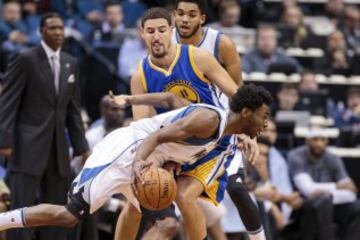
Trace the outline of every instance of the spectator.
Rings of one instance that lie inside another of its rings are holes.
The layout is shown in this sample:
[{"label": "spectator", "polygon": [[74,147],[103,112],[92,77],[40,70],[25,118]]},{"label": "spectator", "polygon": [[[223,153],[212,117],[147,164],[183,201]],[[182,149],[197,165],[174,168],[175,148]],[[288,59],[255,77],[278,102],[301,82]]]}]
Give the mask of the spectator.
[{"label": "spectator", "polygon": [[353,69],[352,68],[352,54],[348,51],[344,35],[341,31],[337,30],[328,36],[327,44],[327,48],[324,56],[315,63],[317,71],[322,74],[329,75],[335,74],[344,75],[348,76],[352,74]]},{"label": "spectator", "polygon": [[25,25],[21,18],[21,6],[18,2],[14,1],[9,1],[4,4],[2,11],[2,19],[0,19],[0,38],[1,46],[2,50],[9,54],[10,54],[9,59],[11,57],[11,53],[14,53],[24,48],[29,40],[26,34],[27,30]]},{"label": "spectator", "polygon": [[300,92],[315,92],[319,90],[319,86],[316,80],[316,76],[314,72],[308,71],[304,71],[301,75],[300,83],[299,84],[299,88]]},{"label": "spectator", "polygon": [[231,31],[238,31],[243,29],[238,25],[239,19],[240,21],[241,10],[240,6],[238,2],[234,0],[227,0],[221,2],[219,8],[219,16],[220,20],[216,22],[209,24],[209,27],[213,28],[222,32],[224,32],[223,30],[225,30],[225,32]]},{"label": "spectator", "polygon": [[95,145],[103,139],[107,134],[116,129],[122,127],[125,119],[125,111],[116,104],[114,104],[108,95],[107,95],[102,98],[100,105],[101,119],[98,124],[90,129],[86,133],[86,138],[89,144],[90,151],[92,151]]},{"label": "spectator", "polygon": [[[129,37],[125,38],[123,43],[121,47],[120,48],[118,58],[118,73],[121,79],[127,83],[130,84],[130,79],[133,74],[138,67],[139,62],[144,58],[147,56],[147,49],[143,41],[136,35],[137,36]],[[133,54],[129,54],[130,51]]]},{"label": "spectator", "polygon": [[356,54],[360,54],[360,9],[355,6],[346,6],[344,10],[342,23],[340,26],[341,31],[344,33],[346,42],[347,42],[349,48],[353,50]]},{"label": "spectator", "polygon": [[29,44],[32,45],[38,44],[40,41],[40,33],[39,29],[41,17],[38,13],[38,5],[36,1],[34,0],[25,0],[22,7],[24,16],[24,21],[28,30],[29,36]]},{"label": "spectator", "polygon": [[[293,209],[299,209],[303,203],[303,199],[298,192],[293,190],[292,185],[289,174],[288,167],[287,163],[284,158],[272,145],[269,138],[262,136],[258,138],[258,143],[260,151],[259,166],[256,168],[268,168],[269,178],[270,183],[279,193],[279,198],[268,198],[272,203],[278,205],[281,212],[281,222],[276,217],[275,220],[277,221],[276,228],[281,231],[285,226],[289,224],[290,220],[291,213]],[[279,233],[275,231],[273,235],[278,235]]]},{"label": "spectator", "polygon": [[295,111],[304,110],[299,102],[299,92],[298,87],[296,84],[288,83],[284,83],[280,88],[277,94],[277,102],[273,105],[272,110],[272,116],[275,116],[277,111]]},{"label": "spectator", "polygon": [[[328,140],[321,129],[312,129],[307,136],[306,144],[291,151],[288,156],[289,167],[292,179],[296,187],[306,199],[309,210],[302,212],[303,216],[307,215],[304,220],[307,222],[307,227],[301,229],[302,239],[308,239],[309,235],[317,234],[317,239],[324,239],[328,240],[335,239],[334,233],[333,222],[338,224],[340,239],[357,239],[360,234],[360,203],[357,199],[356,194],[357,190],[353,182],[349,176],[341,159],[327,150]],[[313,223],[308,217],[312,215],[317,217],[313,219]]]},{"label": "spectator", "polygon": [[[8,163],[8,172],[9,186],[11,190],[11,209],[32,205],[36,201],[57,204],[66,204],[66,195],[70,179],[70,160],[68,146],[72,145],[75,155],[82,155],[82,162],[88,157],[88,146],[84,134],[79,108],[79,90],[77,71],[77,62],[74,58],[60,50],[64,39],[64,28],[63,21],[57,13],[48,13],[42,17],[40,26],[42,37],[41,44],[22,53],[12,60],[5,74],[3,91],[0,97],[0,154],[5,155],[9,158],[14,151],[14,155]],[[44,228],[39,231],[39,240],[47,239],[60,240],[66,239],[66,230],[59,228]],[[33,234],[27,230],[8,231],[8,240],[29,240]],[[71,142],[67,142],[66,131],[68,131]],[[36,199],[38,191],[40,198]]]},{"label": "spectator", "polygon": [[105,18],[101,25],[99,29],[95,30],[94,35],[93,37],[95,41],[101,41],[105,42],[114,41],[115,39],[115,34],[121,33],[124,29],[125,31],[125,26],[122,21],[123,21],[123,11],[122,7],[120,3],[116,1],[110,1],[105,4]]},{"label": "spectator", "polygon": [[334,117],[335,121],[335,126],[340,128],[349,127],[360,127],[360,88],[358,87],[352,87],[350,88],[349,88],[346,94],[346,102],[347,108],[345,109],[338,109],[338,110],[333,117]]},{"label": "spectator", "polygon": [[333,25],[337,25],[339,20],[340,19],[344,9],[344,4],[343,0],[329,0],[325,5],[325,13],[328,18],[335,24]]},{"label": "spectator", "polygon": [[257,44],[256,49],[249,53],[244,55],[242,62],[242,67],[244,72],[260,72],[267,73],[271,64],[284,64],[293,66],[297,72],[301,72],[302,68],[298,61],[296,59],[286,56],[286,54],[278,48],[277,37],[277,32],[274,27],[270,26],[266,26],[262,25],[257,30]]},{"label": "spectator", "polygon": [[282,42],[282,46],[286,48],[287,47],[298,47],[302,46],[302,44],[310,34],[310,30],[304,23],[304,17],[301,8],[294,6],[286,8],[282,16],[281,21],[279,26],[280,34],[282,34],[285,36],[280,36],[280,42]]}]

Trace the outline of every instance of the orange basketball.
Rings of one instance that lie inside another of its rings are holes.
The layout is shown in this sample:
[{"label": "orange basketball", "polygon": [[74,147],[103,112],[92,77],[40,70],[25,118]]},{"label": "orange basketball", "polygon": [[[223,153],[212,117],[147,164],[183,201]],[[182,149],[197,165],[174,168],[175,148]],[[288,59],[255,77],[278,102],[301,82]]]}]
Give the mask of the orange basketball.
[{"label": "orange basketball", "polygon": [[141,206],[149,210],[161,210],[167,208],[174,201],[176,196],[177,186],[175,180],[171,174],[167,170],[160,168],[150,168],[144,172],[142,176],[144,180],[143,185],[139,180],[135,180],[135,187],[137,191],[136,196]]}]

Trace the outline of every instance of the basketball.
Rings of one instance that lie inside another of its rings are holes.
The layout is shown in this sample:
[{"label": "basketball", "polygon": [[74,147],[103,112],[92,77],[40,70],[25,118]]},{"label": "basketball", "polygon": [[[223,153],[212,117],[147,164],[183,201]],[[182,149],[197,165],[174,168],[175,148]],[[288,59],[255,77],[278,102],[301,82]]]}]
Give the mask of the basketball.
[{"label": "basketball", "polygon": [[144,182],[143,184],[137,179],[135,180],[136,196],[141,206],[149,210],[161,210],[167,208],[175,200],[177,188],[175,180],[173,176],[169,172],[164,169],[160,168],[150,168],[143,173],[143,178]]}]

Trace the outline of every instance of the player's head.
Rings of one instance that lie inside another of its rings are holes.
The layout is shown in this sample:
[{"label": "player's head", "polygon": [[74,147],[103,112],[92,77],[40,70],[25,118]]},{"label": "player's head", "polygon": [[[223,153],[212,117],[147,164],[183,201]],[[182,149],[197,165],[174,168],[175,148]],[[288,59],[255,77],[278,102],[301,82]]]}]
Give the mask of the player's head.
[{"label": "player's head", "polygon": [[206,6],[204,0],[176,0],[175,20],[175,24],[178,34],[183,38],[191,38],[195,34],[200,31],[201,25],[204,24],[206,18],[205,13],[205,8]]},{"label": "player's head", "polygon": [[141,20],[141,27],[140,32],[141,36],[145,43],[151,55],[156,58],[161,58],[165,56],[168,52],[168,50],[171,45],[171,34],[172,32],[171,17],[170,13],[166,9],[158,7],[154,7],[156,8],[151,8],[145,12]]},{"label": "player's head", "polygon": [[236,125],[234,129],[235,133],[243,133],[253,138],[257,136],[267,127],[267,123],[270,113],[270,105],[272,104],[273,100],[272,96],[267,90],[260,86],[256,86],[252,84],[242,86],[230,100],[230,108],[232,112],[236,114]]}]

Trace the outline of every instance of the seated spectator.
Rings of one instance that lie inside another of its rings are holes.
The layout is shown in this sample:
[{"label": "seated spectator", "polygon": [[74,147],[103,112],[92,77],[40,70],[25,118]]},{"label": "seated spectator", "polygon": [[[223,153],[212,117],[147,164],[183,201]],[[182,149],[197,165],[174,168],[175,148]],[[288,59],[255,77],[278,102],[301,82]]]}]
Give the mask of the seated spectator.
[{"label": "seated spectator", "polygon": [[[147,56],[147,49],[144,42],[137,34],[134,36],[130,36],[125,38],[119,50],[118,59],[118,73],[121,79],[128,84],[130,83],[130,79],[135,71],[139,67],[139,63],[143,58]],[[131,52],[131,54],[128,53]]]},{"label": "seated spectator", "polygon": [[24,16],[24,22],[26,25],[28,30],[29,38],[29,44],[34,45],[38,44],[40,41],[40,31],[39,29],[41,17],[38,12],[38,4],[36,1],[32,0],[25,0],[22,7]]},{"label": "seated spectator", "polygon": [[289,83],[285,83],[283,84],[282,84],[278,92],[277,93],[277,102],[273,105],[271,110],[272,116],[275,116],[278,111],[295,111],[304,110],[299,102],[299,93],[298,86],[295,84]]},{"label": "seated spectator", "polygon": [[356,54],[360,54],[360,11],[358,7],[352,6],[346,6],[343,13],[343,18],[341,23],[340,26],[341,31],[344,33],[346,42],[347,42],[349,49],[352,49],[355,53]]},{"label": "seated spectator", "polygon": [[301,77],[299,85],[299,91],[302,92],[315,92],[319,90],[319,86],[316,80],[316,76],[314,72],[310,71],[304,71],[301,75]]},{"label": "seated spectator", "polygon": [[291,177],[296,187],[305,198],[305,207],[301,213],[302,217],[301,230],[301,239],[309,239],[330,240],[335,239],[333,222],[337,224],[339,236],[339,239],[357,239],[360,234],[360,202],[356,197],[357,188],[349,176],[341,159],[337,156],[331,153],[326,149],[328,141],[324,133],[321,129],[312,129],[307,136],[306,144],[291,151],[288,155],[288,161]]},{"label": "seated spectator", "polygon": [[352,87],[350,88],[349,88],[346,94],[346,104],[347,108],[345,109],[338,109],[337,112],[331,117],[334,117],[335,122],[335,126],[340,128],[349,127],[360,127],[360,88],[358,87]]},{"label": "seated spectator", "polygon": [[103,139],[107,134],[116,129],[122,127],[125,119],[125,114],[124,110],[117,105],[113,103],[109,96],[105,95],[102,99],[100,104],[100,108],[101,118],[97,120],[97,124],[93,125],[86,133],[86,138],[89,144],[90,151],[92,151],[95,145]]},{"label": "seated spectator", "polygon": [[124,29],[125,31],[125,26],[123,23],[123,11],[122,7],[120,3],[116,1],[110,1],[105,4],[105,18],[100,27],[94,31],[93,40],[98,41],[107,42],[116,40],[115,35],[122,32]]},{"label": "seated spectator", "polygon": [[281,230],[287,225],[289,224],[290,220],[291,213],[293,209],[299,209],[303,203],[303,199],[298,192],[293,190],[292,185],[289,174],[288,167],[287,163],[284,158],[272,145],[269,138],[261,135],[258,139],[258,143],[260,151],[259,163],[258,164],[257,169],[268,168],[269,178],[270,184],[277,190],[279,194],[279,198],[267,198],[279,207],[281,218],[275,218],[276,222],[275,226],[278,231],[273,232],[274,238],[276,239],[279,232]]},{"label": "seated spectator", "polygon": [[257,44],[255,50],[249,53],[244,55],[242,61],[242,67],[243,71],[247,73],[252,72],[260,72],[267,73],[271,64],[281,64],[294,66],[296,68],[297,72],[301,72],[302,68],[297,60],[288,56],[282,51],[278,47],[277,36],[277,32],[274,27],[262,25],[257,30]]},{"label": "seated spectator", "polygon": [[337,30],[328,36],[327,43],[327,47],[324,56],[315,63],[315,67],[317,72],[325,75],[330,75],[335,74],[348,76],[352,74],[353,69],[352,68],[352,60],[353,54],[349,51],[348,51],[344,35],[341,31]]},{"label": "seated spectator", "polygon": [[328,18],[335,24],[333,25],[337,25],[339,20],[340,19],[344,9],[344,4],[343,0],[328,0],[326,4],[325,5],[325,13]]},{"label": "seated spectator", "polygon": [[280,24],[278,30],[281,36],[279,41],[281,46],[286,48],[289,47],[298,47],[302,46],[302,44],[311,33],[309,28],[304,24],[304,17],[300,7],[295,6],[290,7],[286,8],[281,18]]},{"label": "seated spectator", "polygon": [[241,10],[240,6],[238,2],[234,0],[226,0],[228,1],[223,1],[220,3],[219,10],[219,21],[209,24],[209,27],[216,29],[222,32],[235,31],[239,31],[243,29],[243,28],[238,25],[239,19],[240,21]]},{"label": "seated spectator", "polygon": [[0,38],[1,46],[4,51],[8,53],[14,53],[24,48],[29,40],[27,34],[27,29],[24,23],[21,18],[21,6],[18,2],[14,1],[7,1],[3,6],[2,12],[2,16],[0,20]]}]

